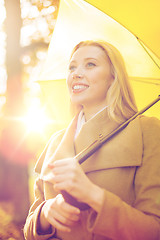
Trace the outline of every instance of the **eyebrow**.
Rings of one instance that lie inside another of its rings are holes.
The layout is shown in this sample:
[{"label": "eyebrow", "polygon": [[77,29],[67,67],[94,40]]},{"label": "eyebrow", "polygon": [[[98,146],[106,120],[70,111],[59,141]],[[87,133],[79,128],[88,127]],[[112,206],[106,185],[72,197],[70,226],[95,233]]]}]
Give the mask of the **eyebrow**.
[{"label": "eyebrow", "polygon": [[93,57],[87,57],[89,58],[85,58],[85,60],[96,60],[97,62],[97,59]]},{"label": "eyebrow", "polygon": [[[85,61],[88,60],[94,60],[98,61],[96,58],[92,57],[88,57],[84,59]],[[73,63],[77,61],[76,60],[73,60],[69,63]]]}]

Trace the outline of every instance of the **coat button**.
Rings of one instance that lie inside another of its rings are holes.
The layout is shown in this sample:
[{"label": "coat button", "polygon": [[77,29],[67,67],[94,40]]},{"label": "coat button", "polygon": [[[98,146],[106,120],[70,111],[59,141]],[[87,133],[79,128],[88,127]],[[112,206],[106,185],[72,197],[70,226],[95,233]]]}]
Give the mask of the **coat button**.
[{"label": "coat button", "polygon": [[103,134],[99,134],[99,138],[102,139],[103,138]]}]

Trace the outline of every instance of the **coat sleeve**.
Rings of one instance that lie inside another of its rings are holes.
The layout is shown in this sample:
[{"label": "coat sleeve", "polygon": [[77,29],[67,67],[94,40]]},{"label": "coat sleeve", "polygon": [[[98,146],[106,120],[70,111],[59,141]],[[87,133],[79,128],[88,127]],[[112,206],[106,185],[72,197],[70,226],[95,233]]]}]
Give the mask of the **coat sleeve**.
[{"label": "coat sleeve", "polygon": [[[55,228],[51,227],[49,232],[45,234],[39,232],[39,216],[42,208],[45,202],[44,192],[43,187],[43,180],[38,177],[35,182],[34,191],[35,196],[35,200],[29,211],[28,218],[27,216],[26,222],[24,228],[24,233],[25,239],[30,240],[45,240],[50,238],[51,236],[52,238],[53,239],[59,239],[55,237],[56,232]],[[53,147],[53,152],[55,148],[56,150],[56,145],[52,144],[56,142],[57,141],[53,141],[60,135],[60,131],[52,136],[45,148],[38,160],[35,167],[35,171],[40,174],[41,172],[42,167],[44,163],[47,150],[50,145]]]},{"label": "coat sleeve", "polygon": [[88,219],[88,230],[94,233],[102,235],[112,239],[127,240],[160,240],[160,124],[159,120],[154,118],[150,118],[142,117],[141,122],[142,131],[143,139],[143,161],[141,166],[137,168],[134,184],[135,186],[135,194],[136,198],[133,206],[129,205],[123,201],[116,195],[104,189],[104,195],[103,204],[100,212],[96,213],[93,209],[91,212]]},{"label": "coat sleeve", "polygon": [[33,204],[30,209],[24,228],[24,235],[25,239],[30,240],[46,240],[52,237],[52,239],[58,240],[59,239],[55,237],[56,231],[54,227],[51,227],[49,232],[44,234],[39,232],[39,218],[40,212],[45,202],[44,198],[43,189],[43,182],[41,179],[37,179],[35,183],[35,200]]}]

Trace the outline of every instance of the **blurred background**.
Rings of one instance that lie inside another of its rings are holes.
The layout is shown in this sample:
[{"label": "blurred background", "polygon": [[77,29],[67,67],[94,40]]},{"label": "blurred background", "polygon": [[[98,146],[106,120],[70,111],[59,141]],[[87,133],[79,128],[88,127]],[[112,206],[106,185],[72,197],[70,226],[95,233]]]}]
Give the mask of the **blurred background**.
[{"label": "blurred background", "polygon": [[43,101],[43,94],[39,85],[36,81],[37,75],[46,56],[47,50],[56,21],[59,5],[59,0],[1,0],[0,3],[0,239],[23,239],[22,233],[22,229],[29,207],[33,200],[33,180],[35,176],[33,172],[34,164],[52,133],[49,129],[58,129],[56,123],[52,121]]}]

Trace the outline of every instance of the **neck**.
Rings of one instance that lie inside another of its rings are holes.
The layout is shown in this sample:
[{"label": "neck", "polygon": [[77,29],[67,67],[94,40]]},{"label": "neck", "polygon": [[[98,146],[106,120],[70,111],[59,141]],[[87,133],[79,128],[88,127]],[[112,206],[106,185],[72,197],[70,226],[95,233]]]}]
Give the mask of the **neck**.
[{"label": "neck", "polygon": [[88,108],[84,106],[83,109],[85,117],[86,122],[87,121],[90,120],[93,116],[107,106],[105,105],[101,106],[103,105],[99,106],[100,105],[96,106],[95,106],[91,108],[92,107]]}]

